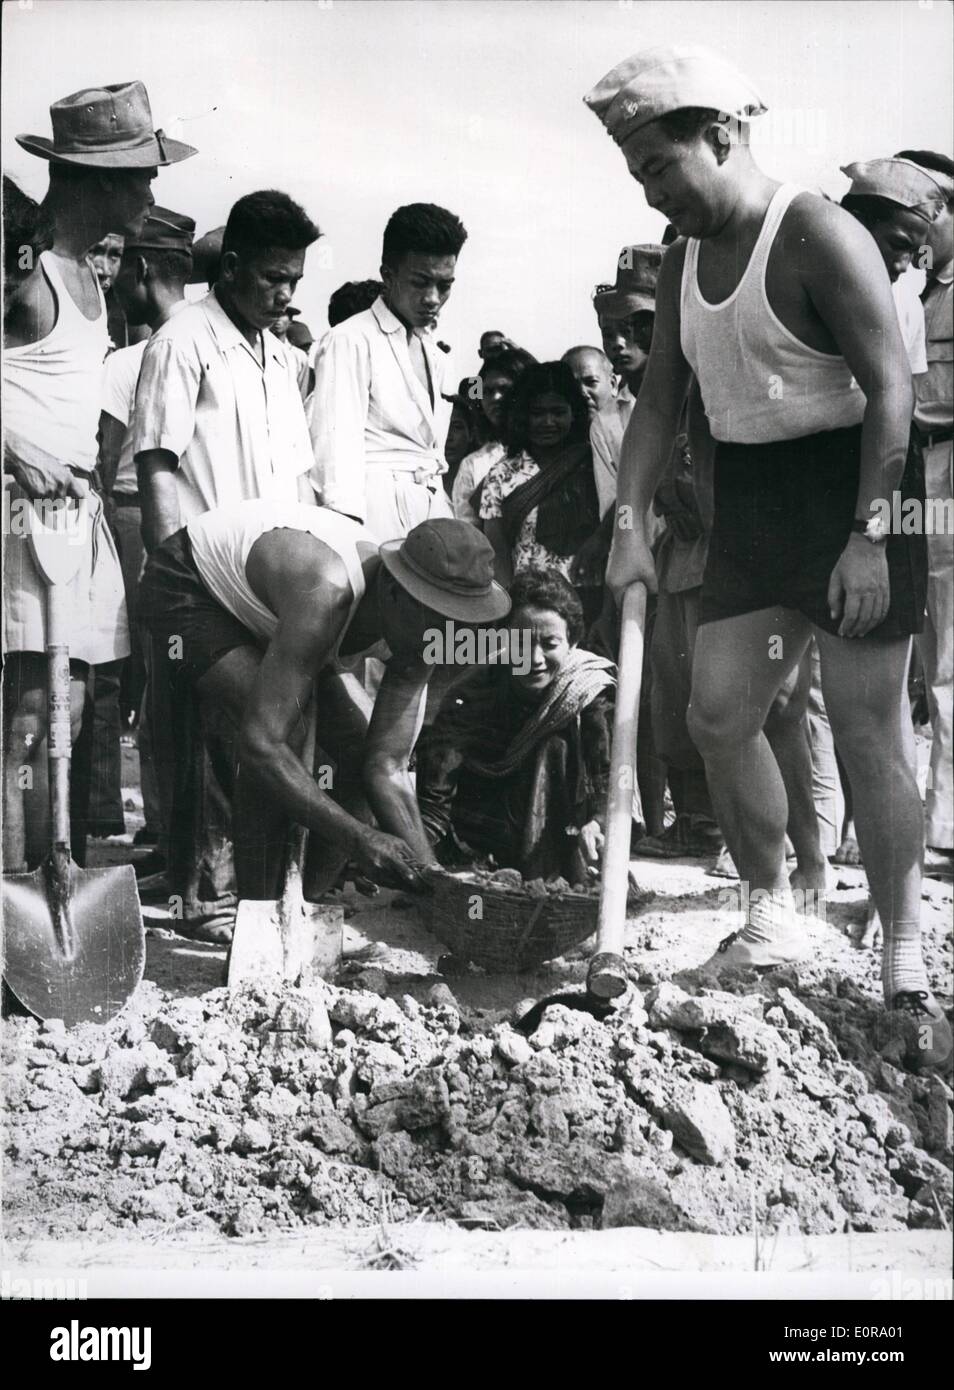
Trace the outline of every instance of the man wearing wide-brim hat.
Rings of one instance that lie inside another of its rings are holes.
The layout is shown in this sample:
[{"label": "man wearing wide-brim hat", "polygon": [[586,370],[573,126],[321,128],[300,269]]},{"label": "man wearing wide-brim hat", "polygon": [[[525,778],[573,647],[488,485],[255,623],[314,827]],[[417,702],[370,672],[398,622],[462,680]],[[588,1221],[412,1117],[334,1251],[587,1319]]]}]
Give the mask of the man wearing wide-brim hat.
[{"label": "man wearing wide-brim hat", "polygon": [[[162,543],[149,559],[140,592],[141,613],[158,647],[177,637],[183,658],[176,665],[175,680],[201,700],[235,713],[241,752],[232,811],[238,898],[276,898],[285,832],[292,821],[313,831],[324,849],[323,871],[309,883],[312,894],[332,885],[348,859],[373,880],[392,886],[420,888],[422,866],[434,862],[408,770],[434,665],[427,662],[453,625],[493,624],[509,612],[510,598],[493,579],[493,547],[471,524],[447,518],[426,520],[404,538],[381,545],[363,525],[334,511],[302,504],[254,500],[206,512]],[[320,746],[338,762],[330,787],[302,764],[301,753],[313,687],[318,701]],[[367,700],[348,673],[368,655],[387,662],[369,727]],[[369,828],[368,809],[380,828]]]},{"label": "man wearing wide-brim hat", "polygon": [[[113,540],[102,522],[102,505],[91,489],[96,454],[100,378],[108,344],[105,302],[87,251],[110,231],[128,237],[139,233],[153,199],[149,187],[159,168],[196,153],[154,128],[145,87],[137,81],[79,91],[50,106],[53,136],[20,135],[20,147],[50,163],[50,186],[42,207],[53,225],[53,246],[39,255],[32,270],[11,294],[5,308],[3,367],[5,433],[4,484],[11,504],[65,498],[87,498],[82,561],[68,592],[74,734],[78,730],[87,667],[125,656],[129,649],[122,579]],[[45,585],[36,568],[25,526],[4,537],[4,725],[8,767],[31,766],[32,788],[23,793],[22,814],[4,818],[5,867],[37,863],[49,848],[49,807],[46,782]],[[4,793],[17,794],[8,775]],[[83,844],[73,845],[79,859]]]},{"label": "man wearing wide-brim hat", "polygon": [[885,267],[869,234],[839,206],[768,177],[755,163],[748,141],[749,122],[767,108],[751,83],[721,56],[694,45],[672,45],[639,52],[609,72],[584,99],[618,145],[647,199],[681,234],[663,260],[657,291],[655,335],[644,384],[623,447],[619,477],[619,520],[606,579],[617,595],[636,580],[656,588],[644,519],[669,457],[691,375],[696,376],[716,446],[714,523],[703,580],[689,719],[690,732],[703,756],[715,810],[747,894],[742,929],[727,937],[705,968],[768,968],[801,960],[810,952],[785,869],[786,798],[780,771],[763,733],[769,708],[814,635],[820,649],[824,692],[833,733],[855,790],[858,833],[885,939],[882,976],[885,1003],[907,1034],[911,1065],[943,1064],[951,1051],[951,1029],[928,984],[920,947],[921,805],[900,719],[912,636],[922,627],[926,581],[924,537],[885,534],[878,499],[923,493],[923,480],[905,470],[914,391]]}]

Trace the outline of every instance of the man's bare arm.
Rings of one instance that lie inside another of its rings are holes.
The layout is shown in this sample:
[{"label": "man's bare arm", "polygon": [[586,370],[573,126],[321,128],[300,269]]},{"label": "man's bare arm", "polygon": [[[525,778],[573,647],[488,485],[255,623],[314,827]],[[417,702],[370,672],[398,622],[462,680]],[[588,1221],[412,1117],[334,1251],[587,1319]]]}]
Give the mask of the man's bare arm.
[{"label": "man's bare arm", "polygon": [[691,375],[689,366],[682,352],[680,336],[680,294],[685,245],[681,242],[669,250],[663,258],[658,281],[652,348],[639,394],[623,437],[618,476],[617,505],[631,506],[633,520],[645,518],[670,460]]},{"label": "man's bare arm", "polygon": [[432,670],[419,659],[407,660],[391,657],[377,695],[365,746],[363,773],[365,793],[372,810],[382,828],[402,838],[425,864],[436,862],[423,823],[409,771],[410,758],[423,724],[428,680]]},{"label": "man's bare arm", "polygon": [[680,291],[685,245],[677,242],[664,256],[657,285],[656,308],[652,347],[643,382],[623,439],[618,477],[616,523],[606,582],[618,600],[626,588],[635,581],[641,581],[653,592],[656,588],[655,566],[648,541],[648,514],[657,488],[669,463],[691,374],[680,346]]},{"label": "man's bare arm", "polygon": [[141,453],[136,456],[137,475],[142,513],[142,535],[145,548],[149,554],[182,527],[175,473],[178,465],[175,455],[166,450],[156,449]]},{"label": "man's bare arm", "polygon": [[98,436],[99,440],[98,467],[104,492],[110,495],[114,486],[127,426],[107,412],[103,410],[100,415]]},{"label": "man's bare arm", "polygon": [[[415,850],[401,839],[363,825],[320,788],[293,748],[299,746],[316,674],[326,666],[350,611],[352,594],[342,567],[342,583],[331,577],[316,589],[313,563],[297,565],[293,555],[286,567],[271,572],[268,587],[283,590],[282,602],[269,605],[280,610],[279,624],[269,644],[248,697],[240,740],[242,766],[272,803],[280,807],[289,818],[344,849],[370,879],[408,887],[420,887]],[[321,743],[320,725],[316,737]]]},{"label": "man's bare arm", "polygon": [[[910,366],[883,262],[871,235],[841,208],[815,199],[804,199],[798,210],[807,254],[801,261],[801,275],[816,312],[832,336],[865,396],[856,518],[869,521],[875,499],[890,499],[902,476],[906,458],[914,400]],[[849,638],[863,636],[884,621],[890,602],[890,583],[884,545],[874,547],[862,536],[851,532],[829,581],[828,599],[831,618],[839,620],[838,635]]]},{"label": "man's bare arm", "polygon": [[900,480],[906,458],[914,399],[909,359],[901,335],[898,317],[882,258],[870,233],[841,208],[817,199],[805,200],[800,211],[808,253],[802,263],[803,278],[813,306],[833,337],[866,398],[861,449],[861,472],[856,515],[865,521],[871,516],[870,503],[877,498],[889,498]]}]

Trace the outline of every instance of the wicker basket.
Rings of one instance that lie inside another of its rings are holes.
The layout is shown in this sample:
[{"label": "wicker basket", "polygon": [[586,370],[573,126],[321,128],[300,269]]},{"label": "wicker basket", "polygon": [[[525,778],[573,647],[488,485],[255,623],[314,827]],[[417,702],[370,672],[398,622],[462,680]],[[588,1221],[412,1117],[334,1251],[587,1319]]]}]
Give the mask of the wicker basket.
[{"label": "wicker basket", "polygon": [[[597,929],[599,896],[573,892],[557,896],[536,897],[435,869],[428,875],[433,891],[428,897],[428,929],[452,948],[453,954],[497,974],[527,969],[559,956],[584,940]],[[480,897],[482,917],[475,920],[472,916],[474,896]]]}]

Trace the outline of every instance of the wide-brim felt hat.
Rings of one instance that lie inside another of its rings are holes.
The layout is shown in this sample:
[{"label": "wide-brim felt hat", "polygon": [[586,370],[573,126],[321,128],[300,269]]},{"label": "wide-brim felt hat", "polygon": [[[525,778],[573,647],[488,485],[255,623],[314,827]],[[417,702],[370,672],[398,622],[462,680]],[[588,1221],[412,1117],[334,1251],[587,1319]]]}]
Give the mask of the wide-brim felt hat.
[{"label": "wide-brim felt hat", "polygon": [[148,96],[142,81],[134,81],[97,88],[84,89],[52,104],[50,110],[53,138],[27,134],[15,136],[17,143],[28,152],[51,162],[101,168],[128,169],[162,167],[188,158],[197,153],[196,148],[170,138],[154,127]]},{"label": "wide-brim felt hat", "polygon": [[468,624],[497,621],[510,611],[511,601],[505,589],[494,580],[494,550],[486,537],[470,523],[448,518],[436,518],[417,525],[406,537],[387,542],[380,546],[379,552],[386,569],[412,597],[440,615]]}]

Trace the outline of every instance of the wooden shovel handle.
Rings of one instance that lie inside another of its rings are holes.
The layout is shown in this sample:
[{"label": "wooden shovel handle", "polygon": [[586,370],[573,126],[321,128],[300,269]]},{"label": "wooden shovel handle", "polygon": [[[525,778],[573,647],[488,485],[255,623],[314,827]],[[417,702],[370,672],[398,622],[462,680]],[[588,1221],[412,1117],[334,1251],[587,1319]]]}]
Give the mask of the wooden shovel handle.
[{"label": "wooden shovel handle", "polygon": [[67,596],[63,584],[52,583],[47,587],[48,744],[49,778],[53,850],[68,860],[70,852],[70,776],[71,754],[70,677],[68,635],[68,611]]},{"label": "wooden shovel handle", "polygon": [[[290,906],[301,897],[301,885],[307,846],[308,830],[304,827],[295,823],[290,830],[284,880],[282,890],[282,901]],[[316,694],[313,689],[310,703],[305,713],[306,732],[301,754],[301,761],[308,775],[313,778],[317,730]]]},{"label": "wooden shovel handle", "polygon": [[623,599],[606,824],[605,844],[603,856],[597,944],[588,973],[588,991],[601,998],[612,998],[624,993],[627,983],[622,956],[628,889],[633,793],[636,783],[636,747],[643,662],[644,634],[647,594],[643,583],[635,583],[627,589]]}]

